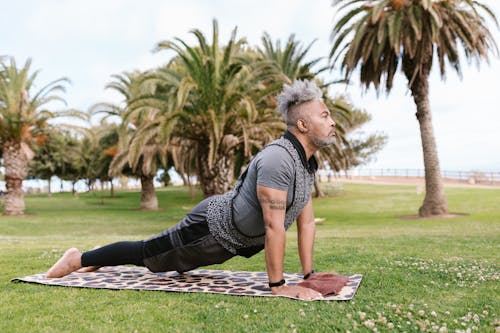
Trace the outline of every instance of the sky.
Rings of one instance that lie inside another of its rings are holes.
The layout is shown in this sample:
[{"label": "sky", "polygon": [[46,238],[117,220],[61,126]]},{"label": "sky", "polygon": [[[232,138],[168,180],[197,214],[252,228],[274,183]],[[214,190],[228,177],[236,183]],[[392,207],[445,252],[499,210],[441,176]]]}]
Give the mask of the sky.
[{"label": "sky", "polygon": [[[64,96],[68,107],[85,110],[97,102],[120,102],[120,96],[104,87],[112,80],[111,75],[137,69],[146,70],[166,63],[173,54],[164,51],[156,53],[152,51],[158,42],[179,37],[193,44],[195,39],[188,31],[198,28],[209,38],[212,34],[212,20],[217,18],[219,25],[220,43],[227,41],[233,29],[237,27],[239,37],[245,37],[250,46],[260,45],[263,32],[269,33],[274,40],[280,38],[283,44],[292,33],[305,45],[316,40],[310,52],[310,58],[327,57],[331,48],[330,35],[335,16],[330,0],[255,0],[251,1],[233,0],[146,0],[142,1],[122,0],[88,0],[84,1],[66,0],[17,0],[2,2],[0,17],[0,55],[14,56],[20,67],[28,58],[32,58],[32,68],[41,70],[37,81],[40,87],[57,78],[68,77],[72,82]],[[463,61],[463,80],[449,67],[446,80],[442,81],[437,70],[431,72],[430,89],[430,101],[437,144],[442,170],[453,171],[500,171],[500,57],[491,55],[489,64],[482,62],[480,67]],[[404,76],[400,72],[396,77],[393,90],[388,95],[381,93],[378,97],[373,88],[363,91],[355,78],[350,85],[335,85],[331,90],[332,94],[345,94],[356,108],[364,109],[372,115],[372,121],[361,129],[366,133],[382,133],[388,136],[388,144],[365,168],[423,169],[420,134],[415,114],[416,109]],[[325,80],[338,80],[342,76],[337,69],[322,75]],[[496,15],[500,18],[500,1],[486,0]],[[500,30],[490,22],[489,27],[500,46]],[[53,108],[63,108],[62,104]]]}]

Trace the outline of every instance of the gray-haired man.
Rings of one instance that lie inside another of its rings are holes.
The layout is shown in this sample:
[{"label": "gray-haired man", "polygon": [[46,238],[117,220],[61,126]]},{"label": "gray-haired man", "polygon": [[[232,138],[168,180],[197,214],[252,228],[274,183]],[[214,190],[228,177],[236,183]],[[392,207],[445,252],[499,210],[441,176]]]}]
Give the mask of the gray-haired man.
[{"label": "gray-haired man", "polygon": [[82,254],[75,248],[69,249],[47,273],[47,277],[60,277],[77,270],[91,271],[101,266],[132,264],[146,267],[154,272],[165,271],[185,272],[198,267],[223,262],[237,255],[249,257],[265,249],[265,258],[270,287],[273,294],[291,296],[306,299],[321,297],[319,293],[311,289],[295,286],[287,286],[283,278],[283,263],[285,251],[285,231],[297,219],[299,255],[304,275],[310,275],[313,271],[313,251],[315,228],[311,194],[317,164],[313,155],[318,149],[335,141],[335,124],[326,105],[321,101],[322,93],[313,81],[295,81],[290,85],[285,85],[282,92],[277,96],[277,107],[284,117],[288,128],[283,137],[271,143],[258,153],[240,177],[233,190],[225,194],[211,197],[202,201],[179,223],[157,235],[142,241],[114,243]]}]

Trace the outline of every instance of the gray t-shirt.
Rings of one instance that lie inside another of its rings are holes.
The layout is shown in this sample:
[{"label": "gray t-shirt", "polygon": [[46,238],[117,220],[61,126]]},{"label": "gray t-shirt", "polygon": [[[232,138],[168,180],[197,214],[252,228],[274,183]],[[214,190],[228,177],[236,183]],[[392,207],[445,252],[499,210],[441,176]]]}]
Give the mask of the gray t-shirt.
[{"label": "gray t-shirt", "polygon": [[282,146],[272,145],[267,147],[256,155],[249,165],[247,174],[238,194],[233,200],[233,220],[241,232],[248,236],[259,236],[265,233],[263,217],[261,207],[257,198],[256,186],[260,185],[283,191],[287,191],[287,207],[292,204],[294,192],[295,166],[293,158]]}]

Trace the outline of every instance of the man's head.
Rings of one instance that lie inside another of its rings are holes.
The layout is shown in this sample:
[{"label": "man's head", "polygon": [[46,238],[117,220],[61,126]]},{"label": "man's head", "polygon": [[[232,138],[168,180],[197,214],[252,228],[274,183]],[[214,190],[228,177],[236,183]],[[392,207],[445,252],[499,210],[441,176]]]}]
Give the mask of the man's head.
[{"label": "man's head", "polygon": [[281,93],[277,97],[277,109],[283,116],[288,127],[297,127],[297,122],[300,118],[304,118],[306,115],[304,111],[303,105],[314,100],[322,101],[322,92],[317,85],[313,81],[303,80],[295,80],[291,85],[285,84]]},{"label": "man's head", "polygon": [[331,117],[330,112],[322,100],[322,92],[313,81],[302,80],[296,80],[290,85],[285,84],[282,91],[277,97],[277,109],[282,114],[289,129],[295,134],[307,136],[314,145],[318,148],[332,144],[335,140],[335,123]]}]

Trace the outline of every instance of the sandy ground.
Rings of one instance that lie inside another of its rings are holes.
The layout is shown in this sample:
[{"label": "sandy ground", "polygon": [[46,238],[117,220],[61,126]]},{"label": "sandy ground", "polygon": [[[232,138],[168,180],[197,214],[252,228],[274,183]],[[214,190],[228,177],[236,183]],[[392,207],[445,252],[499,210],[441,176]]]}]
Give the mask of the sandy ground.
[{"label": "sandy ground", "polygon": [[[333,183],[358,183],[371,184],[394,185],[415,185],[417,188],[417,190],[423,191],[425,187],[425,182],[423,177],[382,177],[363,177],[341,178],[336,178]],[[500,183],[490,184],[471,184],[463,181],[459,181],[450,179],[443,179],[445,187],[475,188],[494,189],[500,189]]]},{"label": "sandy ground", "polygon": [[[423,177],[382,177],[363,177],[341,178],[334,179],[333,185],[338,184],[349,183],[370,184],[393,185],[411,185],[415,186],[417,195],[425,192],[425,182]],[[463,182],[451,179],[443,179],[445,187],[472,188],[477,188],[499,190],[500,188],[500,183],[490,184],[472,184],[462,181]],[[437,217],[436,216],[428,217],[433,219],[437,218],[441,218],[445,219],[459,217],[466,215],[462,213],[451,213]],[[417,215],[409,215],[405,216],[401,216],[398,218],[407,220],[424,219]]]}]

